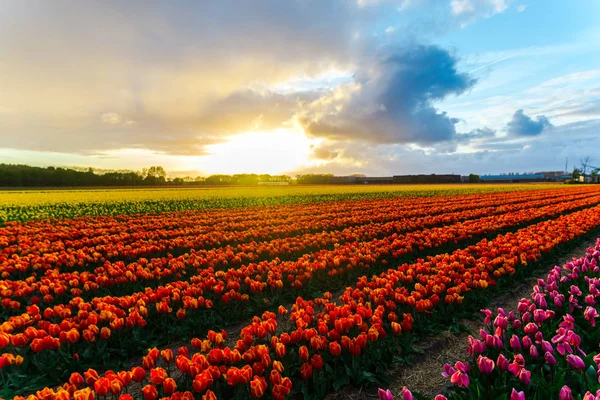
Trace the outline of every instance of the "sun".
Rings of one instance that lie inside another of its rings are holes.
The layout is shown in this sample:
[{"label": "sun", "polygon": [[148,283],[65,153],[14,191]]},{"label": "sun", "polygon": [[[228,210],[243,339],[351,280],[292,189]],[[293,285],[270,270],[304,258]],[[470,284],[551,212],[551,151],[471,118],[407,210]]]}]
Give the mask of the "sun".
[{"label": "sun", "polygon": [[206,146],[210,154],[201,158],[199,168],[203,171],[213,174],[231,174],[246,173],[269,174],[280,174],[295,170],[310,163],[311,141],[303,132],[299,132],[280,129],[282,130],[250,132],[238,135],[232,136],[225,142]]}]

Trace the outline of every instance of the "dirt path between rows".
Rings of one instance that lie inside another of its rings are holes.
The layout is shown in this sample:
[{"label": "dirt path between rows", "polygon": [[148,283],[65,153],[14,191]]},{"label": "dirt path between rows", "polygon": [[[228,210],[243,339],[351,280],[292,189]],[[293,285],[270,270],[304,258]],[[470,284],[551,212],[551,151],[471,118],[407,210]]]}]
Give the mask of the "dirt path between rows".
[{"label": "dirt path between rows", "polygon": [[[400,365],[390,368],[389,375],[391,382],[388,388],[393,394],[395,399],[401,399],[402,388],[405,386],[413,392],[431,398],[445,391],[449,386],[449,381],[441,376],[443,363],[453,363],[458,360],[466,360],[467,339],[470,334],[478,338],[478,332],[482,325],[482,319],[473,318],[459,321],[468,328],[470,332],[458,334],[446,331],[434,336],[426,338],[415,343],[414,347],[423,351],[423,355],[414,356],[412,366]],[[584,256],[587,248],[595,246],[597,238],[585,238],[580,245],[555,260],[554,264],[536,268],[530,277],[523,282],[514,287],[508,292],[497,297],[488,304],[488,308],[494,310],[500,307],[504,308],[508,311],[515,310],[519,300],[530,295],[533,287],[539,278],[545,278],[549,270],[556,265],[562,265],[574,259]],[[375,388],[354,387],[349,386],[337,392],[329,394],[324,400],[370,400],[379,398]]]}]

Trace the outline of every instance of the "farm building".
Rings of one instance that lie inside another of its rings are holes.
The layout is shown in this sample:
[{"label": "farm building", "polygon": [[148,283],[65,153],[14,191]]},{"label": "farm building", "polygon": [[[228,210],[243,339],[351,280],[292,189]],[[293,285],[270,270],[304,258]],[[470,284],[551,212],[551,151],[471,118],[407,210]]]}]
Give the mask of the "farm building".
[{"label": "farm building", "polygon": [[421,174],[419,175],[397,175],[393,176],[393,183],[427,183],[431,184],[436,183],[461,183],[461,175],[448,174],[438,175],[434,174],[428,175]]},{"label": "farm building", "polygon": [[486,183],[512,183],[535,182],[546,182],[551,180],[543,174],[516,174],[512,175],[480,175],[480,181]]}]

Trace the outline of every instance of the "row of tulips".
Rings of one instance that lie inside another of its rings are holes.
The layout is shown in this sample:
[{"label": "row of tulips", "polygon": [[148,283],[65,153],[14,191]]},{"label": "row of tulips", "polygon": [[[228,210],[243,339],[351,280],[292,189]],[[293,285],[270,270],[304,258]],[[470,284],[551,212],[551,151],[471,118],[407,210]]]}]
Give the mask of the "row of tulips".
[{"label": "row of tulips", "polygon": [[266,241],[214,248],[210,250],[192,250],[189,258],[182,262],[180,258],[169,256],[148,260],[144,258],[127,264],[120,262],[111,263],[106,261],[103,266],[90,271],[61,272],[57,270],[48,270],[40,279],[34,276],[18,281],[8,280],[0,281],[0,286],[5,288],[0,294],[7,313],[15,314],[22,306],[19,299],[27,300],[35,296],[41,298],[48,294],[54,297],[54,304],[68,302],[72,297],[85,296],[89,298],[108,292],[99,289],[108,288],[112,296],[130,293],[151,286],[184,279],[188,275],[195,275],[198,268],[222,269],[275,258],[285,260],[323,249],[332,249],[336,245],[388,237],[392,235],[437,226],[443,226],[465,220],[491,215],[506,214],[517,211],[537,208],[558,203],[571,202],[572,206],[587,205],[600,201],[600,195],[582,197],[578,196],[523,202],[518,204],[498,205],[412,218],[400,218],[391,222],[369,224],[350,227],[340,231],[336,230]]},{"label": "row of tulips", "polygon": [[[308,218],[327,219],[333,221],[340,216],[371,210],[375,206],[382,208],[386,203],[394,208],[413,206],[409,209],[436,204],[443,200],[452,204],[472,203],[474,198],[484,201],[506,199],[530,199],[560,197],[569,194],[592,192],[589,188],[579,188],[571,187],[559,191],[545,189],[520,192],[486,193],[440,197],[422,197],[370,199],[301,204],[296,204],[238,209],[191,210],[158,214],[146,214],[88,217],[58,220],[54,219],[19,222],[7,222],[0,230],[0,249],[20,243],[26,245],[18,251],[21,256],[31,252],[42,253],[37,242],[46,242],[49,248],[57,246],[56,252],[61,250],[60,242],[69,242],[69,247],[78,248],[87,246],[87,242],[77,240],[86,238],[93,246],[104,243],[104,239],[115,239],[128,242],[138,237],[112,237],[124,233],[150,233],[154,231],[162,231],[158,238],[173,237],[186,233],[178,230],[189,228],[202,228],[200,234],[226,223],[236,223],[254,221],[263,225],[283,225],[290,221],[302,220]],[[256,225],[241,227],[229,225],[227,230],[240,229],[245,230]]]},{"label": "row of tulips", "polygon": [[[214,326],[211,311],[199,312],[213,307],[212,300],[206,300],[198,286],[186,286],[185,291],[170,291],[166,289],[151,293],[147,291],[139,298],[106,298],[101,302],[95,300],[90,303],[74,302],[65,307],[46,308],[43,313],[35,306],[30,307],[27,313],[2,325],[8,332],[10,342],[27,361],[24,369],[32,371],[48,371],[48,366],[52,365],[73,368],[81,355],[88,366],[92,361],[97,365],[99,360],[122,355],[124,351],[130,350],[129,354],[135,354],[142,346],[152,343],[148,339],[153,332],[157,335],[164,335],[165,330],[175,328],[171,333],[178,336],[183,335],[192,326]],[[217,315],[231,315],[232,307],[225,303]],[[488,220],[481,229],[497,230],[498,225],[490,224]],[[475,226],[461,227],[457,232],[470,232]],[[181,302],[181,306],[175,314],[174,307],[177,302]],[[514,216],[509,216],[500,221],[514,221]],[[528,212],[521,215],[531,218],[533,212]],[[79,308],[75,316],[71,316],[73,308]],[[417,307],[419,310],[425,303],[419,301]],[[227,277],[222,276],[222,282],[230,282]],[[534,212],[541,213],[545,211],[542,207]],[[287,290],[287,295],[293,295],[294,291]],[[417,297],[409,297],[418,301]]]},{"label": "row of tulips", "polygon": [[[211,398],[266,398],[282,399],[292,393],[302,393],[305,398],[321,397],[329,390],[351,382],[360,383],[374,380],[375,372],[392,361],[394,355],[390,348],[401,347],[406,351],[409,347],[412,328],[422,329],[434,319],[446,317],[469,292],[485,294],[487,288],[496,284],[496,280],[526,266],[561,244],[588,233],[600,226],[600,206],[529,226],[513,234],[501,235],[490,241],[485,240],[466,249],[405,265],[369,280],[360,279],[355,288],[347,291],[335,302],[330,293],[308,301],[298,298],[289,313],[288,321],[284,323],[274,313],[266,312],[242,329],[239,340],[235,341],[222,332],[210,332],[206,338],[191,340],[191,349],[185,346],[174,351],[151,349],[138,367],[115,373],[109,371],[100,376],[92,369],[80,376],[77,372],[58,390],[45,389],[33,396],[39,398],[89,398],[106,395],[142,397],[151,400],[161,397],[181,398],[193,396]],[[490,343],[497,343],[496,334],[490,334]],[[454,379],[468,375],[467,367]],[[281,306],[278,311],[282,315],[288,314],[288,310]]]},{"label": "row of tulips", "polygon": [[[97,217],[101,222],[99,227],[94,227],[90,217],[84,221],[93,227],[79,229],[80,221],[73,221],[72,231],[77,237],[72,239],[56,238],[46,232],[48,222],[28,222],[25,229],[17,224],[4,228],[4,237],[19,242],[3,248],[0,254],[0,276],[9,279],[12,275],[26,278],[26,273],[63,267],[80,268],[101,265],[108,260],[133,260],[154,255],[175,252],[182,253],[190,249],[208,249],[225,244],[233,245],[256,241],[290,237],[298,234],[343,229],[347,227],[377,222],[381,223],[411,217],[438,214],[482,207],[549,199],[567,201],[596,193],[586,188],[555,193],[542,192],[481,195],[466,197],[428,199],[424,198],[411,202],[404,199],[386,199],[367,202],[323,203],[306,207],[310,210],[291,210],[288,214],[281,206],[279,210],[264,209],[259,216],[255,210],[245,217],[219,217],[203,211],[201,217],[188,212],[183,215],[174,213],[157,216],[125,217],[125,221],[117,221],[104,231],[106,217]],[[35,224],[44,225],[41,235]],[[448,207],[448,200],[452,201],[452,205]],[[113,234],[114,229],[121,229]]]},{"label": "row of tulips", "polygon": [[509,213],[401,235],[393,235],[385,239],[368,242],[355,242],[340,246],[332,251],[325,251],[303,256],[297,262],[281,262],[277,260],[267,263],[252,264],[236,269],[215,272],[212,268],[201,270],[189,282],[177,281],[167,285],[126,296],[97,298],[87,302],[80,298],[74,298],[67,303],[41,309],[36,303],[27,307],[26,313],[11,317],[0,326],[0,330],[7,334],[13,346],[21,349],[23,355],[58,349],[64,352],[79,353],[91,343],[111,339],[113,343],[131,336],[132,331],[147,335],[150,329],[182,328],[184,322],[195,326],[204,318],[203,325],[209,327],[212,322],[206,318],[215,312],[203,312],[215,307],[220,315],[234,315],[235,310],[253,300],[256,306],[260,306],[261,299],[268,294],[271,299],[289,299],[301,292],[303,281],[314,285],[318,282],[331,287],[330,277],[350,272],[385,265],[415,250],[438,247],[450,243],[458,243],[479,234],[484,234],[588,205],[588,199],[568,204],[561,204]]},{"label": "row of tulips", "polygon": [[[468,337],[467,360],[444,365],[442,375],[449,379],[451,386],[445,396],[439,395],[436,399],[446,398],[455,399],[505,399],[518,400],[547,398],[565,400],[583,399],[592,400],[600,398],[600,332],[598,307],[600,303],[600,239],[594,248],[589,248],[585,256],[552,269],[545,279],[539,279],[533,288],[531,296],[520,300],[515,311],[508,312],[501,308],[494,312],[488,309],[482,310],[484,317],[484,326],[479,333],[479,338]],[[391,393],[380,390],[380,398],[392,398]],[[405,387],[400,395],[406,398],[412,396]]]}]

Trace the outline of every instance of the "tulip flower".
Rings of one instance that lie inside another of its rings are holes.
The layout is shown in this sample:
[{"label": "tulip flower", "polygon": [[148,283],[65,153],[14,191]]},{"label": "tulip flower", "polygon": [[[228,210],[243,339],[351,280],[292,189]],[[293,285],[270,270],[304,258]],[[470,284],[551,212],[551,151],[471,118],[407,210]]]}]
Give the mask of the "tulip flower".
[{"label": "tulip flower", "polygon": [[379,388],[378,390],[378,394],[379,400],[394,400],[393,396],[390,390],[389,389],[384,391],[383,389]]},{"label": "tulip flower", "polygon": [[477,360],[477,364],[479,369],[481,373],[486,374],[491,374],[493,370],[495,365],[493,360],[490,359],[486,357],[484,357],[480,355]]},{"label": "tulip flower", "polygon": [[450,378],[456,371],[450,364],[446,363],[443,367],[443,371],[441,375],[446,378]]},{"label": "tulip flower", "polygon": [[499,354],[499,355],[496,361],[496,364],[500,370],[505,371],[507,371],[509,368],[509,364],[510,364],[508,360],[503,354]]},{"label": "tulip flower", "polygon": [[301,367],[301,375],[304,380],[306,380],[312,377],[312,373],[313,373],[311,364],[307,363],[304,363]]},{"label": "tulip flower", "polygon": [[589,321],[592,327],[595,327],[596,322],[595,320],[599,315],[596,309],[590,306],[589,306],[585,309],[584,314],[584,318]]},{"label": "tulip flower", "polygon": [[555,358],[550,352],[546,352],[544,356],[545,361],[548,365],[553,366],[557,364],[557,362]]},{"label": "tulip flower", "polygon": [[460,361],[455,364],[456,370],[450,378],[451,382],[456,385],[460,387],[468,387],[470,382],[469,378],[468,373],[470,369],[469,364],[464,364]]},{"label": "tulip flower", "polygon": [[572,397],[571,389],[567,386],[566,385],[562,387],[559,393],[559,400],[573,400],[573,395]]},{"label": "tulip flower", "polygon": [[163,382],[163,389],[166,395],[170,396],[171,395],[176,391],[177,387],[175,380],[172,378],[166,378]]},{"label": "tulip flower", "polygon": [[150,384],[145,386],[142,389],[144,400],[155,400],[159,397],[156,387]]},{"label": "tulip flower", "polygon": [[413,396],[411,392],[407,388],[405,385],[402,390],[402,400],[413,400]]},{"label": "tulip flower", "polygon": [[567,363],[574,369],[578,371],[581,371],[585,369],[585,363],[579,356],[571,354],[568,354],[566,358]]},{"label": "tulip flower", "polygon": [[513,388],[510,396],[510,400],[525,400],[525,396],[524,392],[518,392]]}]

